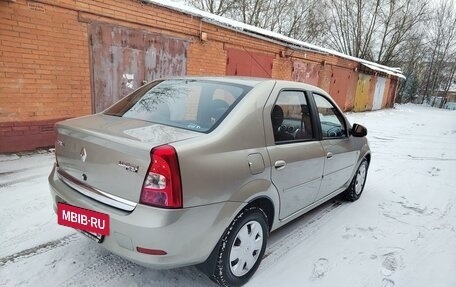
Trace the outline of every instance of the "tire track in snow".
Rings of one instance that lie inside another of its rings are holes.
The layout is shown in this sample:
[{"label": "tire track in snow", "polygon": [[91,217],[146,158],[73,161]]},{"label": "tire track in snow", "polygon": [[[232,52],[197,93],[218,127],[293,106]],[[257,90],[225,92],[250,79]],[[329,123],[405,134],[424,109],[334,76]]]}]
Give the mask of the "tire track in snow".
[{"label": "tire track in snow", "polygon": [[107,286],[107,283],[124,275],[129,271],[139,267],[139,266],[132,262],[122,258],[114,254],[104,250],[101,250],[96,253],[94,263],[89,265],[85,261],[84,267],[74,275],[62,282],[59,282],[58,286]]},{"label": "tire track in snow", "polygon": [[[57,284],[56,286],[109,286],[108,283],[123,276],[131,270],[138,268],[144,268],[105,250],[101,249],[94,253],[96,255],[91,260],[82,262],[83,267],[72,276]],[[72,248],[70,244],[77,241],[84,241],[85,237],[76,232],[72,234],[56,240],[50,241],[28,249],[0,258],[0,266],[5,266],[16,263],[47,252],[54,251],[59,247],[68,248]]]},{"label": "tire track in snow", "polygon": [[[295,221],[303,220],[308,217],[308,219],[298,227],[290,232],[287,232],[285,236],[277,241],[268,246],[259,269],[261,270],[266,269],[273,265],[289,252],[301,243],[301,242],[314,235],[315,230],[316,231],[330,219],[335,210],[347,204],[339,200],[337,200],[330,205],[326,207],[314,209],[302,217],[295,219]],[[288,225],[293,225],[292,222],[283,227],[286,229]]]},{"label": "tire track in snow", "polygon": [[28,258],[37,255],[41,254],[54,249],[58,247],[64,246],[77,239],[78,237],[76,233],[72,234],[56,240],[50,241],[28,249],[7,256],[0,259],[0,266],[3,266],[10,262],[16,262],[22,259]]},{"label": "tire track in snow", "polygon": [[26,182],[30,180],[47,176],[44,174],[39,174],[35,175],[21,178],[14,180],[9,181],[2,183],[0,183],[0,191],[4,188],[19,183]]},{"label": "tire track in snow", "polygon": [[8,170],[0,172],[0,191],[5,188],[19,183],[25,183],[29,181],[37,178],[42,177],[46,179],[51,170],[51,166],[47,164],[39,165],[31,167],[27,167],[19,169]]},{"label": "tire track in snow", "polygon": [[16,169],[1,171],[0,174],[0,178],[3,177],[10,176],[15,174],[24,172],[28,171],[33,170],[44,168],[50,168],[50,165],[48,164],[40,164],[42,165],[38,165],[30,167],[21,167],[20,169]]}]

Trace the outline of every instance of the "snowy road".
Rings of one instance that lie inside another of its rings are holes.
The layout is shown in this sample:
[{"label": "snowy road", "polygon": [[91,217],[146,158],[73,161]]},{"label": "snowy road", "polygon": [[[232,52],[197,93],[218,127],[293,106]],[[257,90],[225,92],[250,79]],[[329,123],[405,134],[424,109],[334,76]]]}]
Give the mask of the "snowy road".
[{"label": "snowy road", "polygon": [[[455,287],[456,281],[456,112],[403,104],[396,109],[348,115],[351,121],[366,125],[373,155],[365,190],[360,200],[349,204],[336,198],[272,234],[261,266],[247,286],[337,286],[358,287],[372,286]],[[46,181],[54,160],[52,154],[37,154],[23,157],[0,155],[0,286],[215,286],[194,267],[158,271],[138,266],[108,252],[83,236],[68,228],[57,226]]]}]

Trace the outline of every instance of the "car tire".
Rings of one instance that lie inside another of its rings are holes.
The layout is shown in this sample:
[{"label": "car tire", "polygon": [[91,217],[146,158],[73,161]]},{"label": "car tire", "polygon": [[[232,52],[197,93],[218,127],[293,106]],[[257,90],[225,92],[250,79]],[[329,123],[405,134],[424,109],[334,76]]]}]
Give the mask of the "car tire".
[{"label": "car tire", "polygon": [[209,278],[221,286],[241,286],[249,280],[258,268],[264,254],[269,233],[269,228],[267,222],[267,216],[261,208],[255,207],[249,207],[238,214],[227,229],[222,238],[203,267],[199,267],[209,276]]},{"label": "car tire", "polygon": [[368,161],[364,158],[361,162],[349,186],[345,191],[343,195],[346,200],[349,201],[355,201],[359,199],[363,191],[367,176],[368,166]]}]

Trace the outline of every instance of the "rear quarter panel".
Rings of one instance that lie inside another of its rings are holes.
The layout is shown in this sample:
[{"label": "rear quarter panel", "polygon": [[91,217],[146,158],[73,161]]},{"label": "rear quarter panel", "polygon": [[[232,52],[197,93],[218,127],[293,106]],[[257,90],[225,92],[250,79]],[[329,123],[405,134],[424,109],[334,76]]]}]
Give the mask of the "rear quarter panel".
[{"label": "rear quarter panel", "polygon": [[[207,135],[172,144],[177,150],[181,174],[183,191],[184,207],[203,205],[226,201],[232,201],[245,202],[256,193],[267,192],[270,188],[270,165],[268,156],[265,146],[265,141],[262,111],[275,83],[271,80],[259,84],[248,94],[242,100],[231,112],[216,129]],[[263,171],[257,174],[252,174],[249,165],[248,155],[259,154],[263,160],[264,166]]]}]

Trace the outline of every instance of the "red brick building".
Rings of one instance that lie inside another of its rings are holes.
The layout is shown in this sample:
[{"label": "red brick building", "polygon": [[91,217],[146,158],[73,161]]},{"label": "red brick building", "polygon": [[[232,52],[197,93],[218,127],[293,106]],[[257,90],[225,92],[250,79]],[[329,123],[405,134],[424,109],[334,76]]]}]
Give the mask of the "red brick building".
[{"label": "red brick building", "polygon": [[343,55],[249,26],[171,3],[133,0],[0,0],[0,152],[14,152],[54,145],[54,123],[59,120],[99,112],[146,81],[172,75],[238,75],[267,77],[300,81],[317,85],[328,91],[343,109],[357,111],[383,108],[393,105],[400,71]]}]

